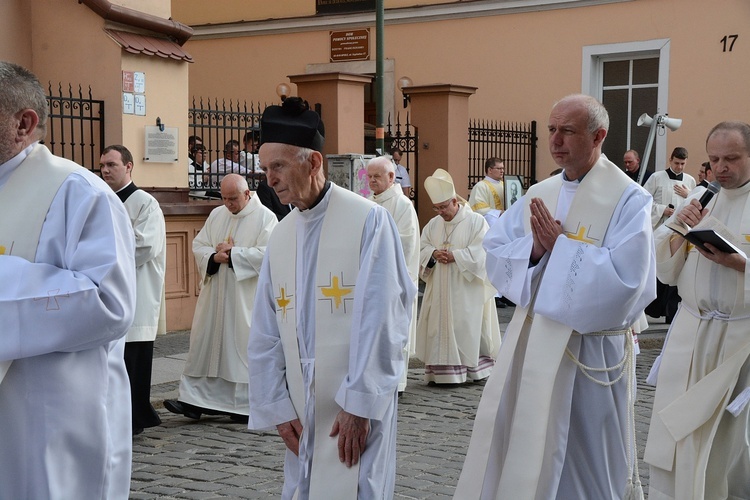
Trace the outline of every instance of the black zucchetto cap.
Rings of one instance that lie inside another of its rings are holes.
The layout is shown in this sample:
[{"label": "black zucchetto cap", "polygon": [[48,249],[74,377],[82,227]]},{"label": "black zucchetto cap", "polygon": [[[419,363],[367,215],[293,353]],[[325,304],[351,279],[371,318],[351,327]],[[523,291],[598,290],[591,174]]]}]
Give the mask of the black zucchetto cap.
[{"label": "black zucchetto cap", "polygon": [[267,143],[282,143],[310,149],[322,152],[325,139],[325,128],[322,120],[317,113],[309,109],[309,103],[298,97],[287,97],[281,106],[273,105],[266,108],[261,118],[261,145]]}]

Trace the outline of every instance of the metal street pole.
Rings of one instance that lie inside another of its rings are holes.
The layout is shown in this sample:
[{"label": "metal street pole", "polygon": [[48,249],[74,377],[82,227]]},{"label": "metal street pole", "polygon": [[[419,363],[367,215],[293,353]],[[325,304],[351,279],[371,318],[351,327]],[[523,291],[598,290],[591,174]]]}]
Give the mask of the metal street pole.
[{"label": "metal street pole", "polygon": [[384,143],[384,104],[383,71],[384,49],[384,0],[376,0],[376,68],[375,89],[376,97],[376,123],[375,138],[376,148],[380,154],[385,154]]}]

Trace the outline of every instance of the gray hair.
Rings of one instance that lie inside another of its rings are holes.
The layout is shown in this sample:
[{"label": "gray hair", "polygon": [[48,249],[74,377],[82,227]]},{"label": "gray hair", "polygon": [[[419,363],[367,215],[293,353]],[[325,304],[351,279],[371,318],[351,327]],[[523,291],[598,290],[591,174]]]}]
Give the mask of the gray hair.
[{"label": "gray hair", "polygon": [[382,166],[386,173],[395,173],[395,165],[393,159],[391,155],[383,155],[378,157],[370,159],[367,165],[368,167],[371,165],[378,166]]},{"label": "gray hair", "polygon": [[39,122],[37,126],[37,131],[40,137],[44,137],[46,130],[46,123],[48,115],[48,107],[45,92],[35,75],[28,70],[16,64],[4,61],[0,61],[0,104],[0,112],[7,115],[12,115],[23,109],[32,109],[39,116]]},{"label": "gray hair", "polygon": [[286,145],[292,148],[296,151],[297,161],[300,163],[307,161],[314,150],[310,148],[301,147],[292,145]]}]

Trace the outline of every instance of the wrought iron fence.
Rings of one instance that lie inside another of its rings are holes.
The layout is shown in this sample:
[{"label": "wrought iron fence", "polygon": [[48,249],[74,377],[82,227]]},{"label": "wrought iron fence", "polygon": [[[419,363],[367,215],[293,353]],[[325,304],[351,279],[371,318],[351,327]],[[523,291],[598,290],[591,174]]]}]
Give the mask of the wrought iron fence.
[{"label": "wrought iron fence", "polygon": [[77,94],[74,94],[72,84],[68,85],[67,96],[63,90],[62,83],[58,84],[57,93],[53,96],[53,87],[49,82],[47,99],[49,110],[47,125],[46,138],[42,143],[46,144],[53,154],[69,159],[98,174],[100,154],[105,145],[104,128],[104,101],[93,99],[91,87],[88,88],[87,97],[79,84]]},{"label": "wrought iron fence", "polygon": [[536,120],[527,123],[469,120],[469,189],[484,178],[484,163],[488,158],[497,157],[504,161],[505,175],[518,175],[522,177],[524,189],[527,189],[536,177],[536,149],[537,145]]},{"label": "wrought iron fence", "polygon": [[[222,177],[230,172],[238,173],[246,177],[251,189],[256,189],[258,183],[263,177],[258,168],[257,151],[259,144],[260,119],[266,105],[228,100],[221,100],[221,106],[218,99],[205,99],[201,98],[197,101],[193,98],[191,107],[188,112],[190,136],[197,137],[205,150],[202,160],[203,165],[196,164],[189,172],[189,185],[192,191],[219,198],[219,184]],[[190,151],[191,162],[194,158],[194,151]]]},{"label": "wrought iron fence", "polygon": [[390,154],[396,149],[400,150],[402,154],[401,164],[406,168],[411,180],[410,198],[414,201],[416,208],[418,205],[416,184],[418,177],[418,129],[410,121],[409,113],[407,111],[404,124],[401,121],[401,115],[397,112],[395,124],[391,123],[391,116],[389,113],[384,143],[387,151]]}]

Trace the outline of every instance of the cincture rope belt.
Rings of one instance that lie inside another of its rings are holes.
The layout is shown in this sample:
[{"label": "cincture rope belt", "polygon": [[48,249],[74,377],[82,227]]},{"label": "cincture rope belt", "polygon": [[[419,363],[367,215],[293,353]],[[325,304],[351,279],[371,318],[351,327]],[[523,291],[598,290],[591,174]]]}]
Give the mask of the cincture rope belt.
[{"label": "cincture rope belt", "polygon": [[736,316],[731,316],[730,314],[715,310],[707,311],[696,311],[690,307],[683,304],[680,306],[695,317],[702,320],[713,320],[730,321],[744,320],[750,318],[750,315]]},{"label": "cincture rope belt", "polygon": [[[625,336],[625,347],[623,359],[612,367],[598,368],[586,366],[578,360],[568,347],[565,348],[565,353],[567,356],[589,380],[603,387],[610,387],[622,379],[626,371],[625,366],[631,360],[632,354],[632,341],[629,343],[629,338]],[[590,372],[598,373],[613,372],[617,370],[621,370],[619,375],[613,380],[606,382],[600,380],[592,376]],[[606,331],[584,334],[587,336],[614,336],[625,335],[632,332],[628,329],[626,330]]]},{"label": "cincture rope belt", "polygon": [[[634,350],[632,336],[632,329],[605,331],[584,334],[588,336],[617,336],[622,335],[624,339],[624,356],[615,366],[599,368],[585,365],[566,346],[565,354],[578,368],[585,377],[597,385],[604,387],[611,387],[622,379],[626,373],[634,378],[627,383],[628,427],[627,447],[629,472],[624,499],[643,499],[642,486],[639,474],[637,452],[634,447],[635,440],[634,393],[635,378],[633,373],[634,359]],[[611,381],[602,381],[593,376],[592,373],[606,373],[615,372],[620,369],[620,374]],[[635,481],[632,480],[635,474]]]}]

